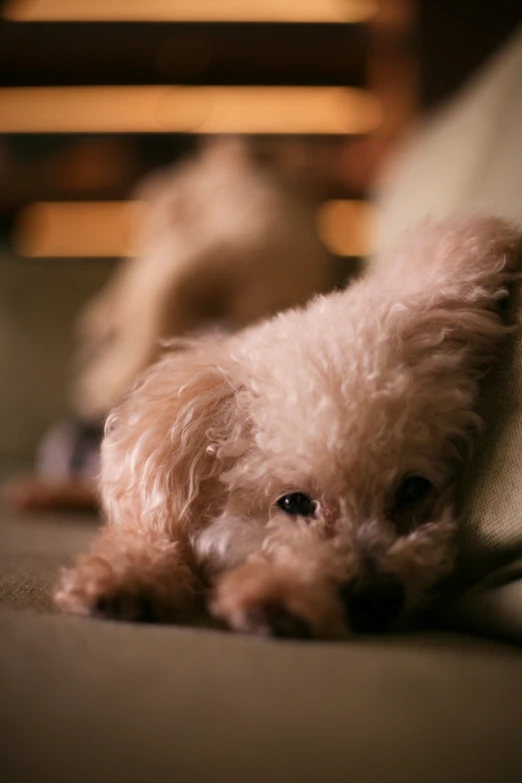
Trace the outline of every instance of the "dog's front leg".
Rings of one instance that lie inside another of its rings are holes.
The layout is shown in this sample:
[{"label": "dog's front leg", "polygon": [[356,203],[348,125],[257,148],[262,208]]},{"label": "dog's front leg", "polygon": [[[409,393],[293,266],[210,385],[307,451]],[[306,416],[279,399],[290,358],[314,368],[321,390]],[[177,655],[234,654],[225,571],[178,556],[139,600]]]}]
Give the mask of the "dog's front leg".
[{"label": "dog's front leg", "polygon": [[184,544],[149,530],[109,527],[93,542],[90,553],[79,557],[74,567],[64,570],[54,595],[56,604],[64,611],[76,614],[131,621],[181,622],[193,618],[201,612],[203,591],[189,553]]},{"label": "dog's front leg", "polygon": [[342,608],[335,586],[327,580],[299,570],[294,562],[287,564],[259,556],[252,558],[219,578],[210,608],[213,615],[228,625],[232,630],[278,637],[313,638],[344,638],[347,634]]}]

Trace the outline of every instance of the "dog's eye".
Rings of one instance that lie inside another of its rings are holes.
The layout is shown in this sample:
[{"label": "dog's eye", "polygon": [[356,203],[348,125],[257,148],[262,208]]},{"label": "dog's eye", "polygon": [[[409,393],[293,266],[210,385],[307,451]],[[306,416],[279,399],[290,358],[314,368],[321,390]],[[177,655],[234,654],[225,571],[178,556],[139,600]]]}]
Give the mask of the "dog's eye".
[{"label": "dog's eye", "polygon": [[431,482],[426,478],[422,476],[409,476],[403,481],[395,495],[395,499],[394,506],[396,510],[402,510],[418,502],[426,497],[432,486]]},{"label": "dog's eye", "polygon": [[278,499],[277,506],[285,513],[291,516],[313,517],[315,512],[315,502],[306,494],[299,492],[295,492],[286,495]]}]

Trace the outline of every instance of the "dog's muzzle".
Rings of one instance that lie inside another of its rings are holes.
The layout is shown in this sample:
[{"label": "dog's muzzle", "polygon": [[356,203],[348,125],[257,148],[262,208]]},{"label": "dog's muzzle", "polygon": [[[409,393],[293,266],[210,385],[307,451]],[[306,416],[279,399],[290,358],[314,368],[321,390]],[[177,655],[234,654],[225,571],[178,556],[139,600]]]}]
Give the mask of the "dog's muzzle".
[{"label": "dog's muzzle", "polygon": [[347,623],[352,631],[363,633],[377,633],[390,630],[394,623],[398,618],[404,606],[405,590],[403,585],[398,578],[390,574],[374,574],[372,576],[347,583],[340,590],[340,597],[345,609]]}]

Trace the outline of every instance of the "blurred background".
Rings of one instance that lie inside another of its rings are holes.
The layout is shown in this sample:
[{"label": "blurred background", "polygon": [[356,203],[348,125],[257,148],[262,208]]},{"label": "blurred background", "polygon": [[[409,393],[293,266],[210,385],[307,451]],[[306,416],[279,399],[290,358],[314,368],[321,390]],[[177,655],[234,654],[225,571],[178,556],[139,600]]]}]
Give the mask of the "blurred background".
[{"label": "blurred background", "polygon": [[[110,327],[95,346],[98,359],[78,360],[98,327],[84,317],[93,300],[106,302],[104,318],[110,319],[124,300],[138,315],[159,308],[176,314],[190,301],[199,317],[164,322],[149,340],[193,330],[215,321],[235,329],[312,292],[346,284],[379,247],[380,185],[397,153],[420,123],[430,121],[515,32],[521,20],[520,2],[477,3],[471,0],[9,0],[0,4],[0,460],[14,466],[30,464],[46,432],[69,415],[96,427],[112,394],[97,405],[76,389],[89,361],[99,361],[102,343],[116,339]],[[253,273],[238,282],[234,269],[262,254],[264,239],[278,235],[277,220],[288,214],[288,225],[314,247],[306,292],[291,283],[301,277],[293,266],[285,279],[286,240],[282,233],[265,251],[277,256],[278,267],[263,281]],[[228,272],[193,296],[191,273],[207,281],[213,258],[226,254]],[[160,236],[166,237],[163,255],[174,267],[160,274],[152,261]],[[254,222],[256,203],[267,220],[245,240],[239,229]],[[240,315],[226,294],[232,286],[241,288],[239,299],[251,303]],[[184,302],[174,284],[176,259],[183,254]],[[99,371],[87,394],[96,395],[105,382]],[[121,361],[117,350],[107,361],[110,372]],[[215,186],[208,185],[213,158],[216,163]],[[153,358],[148,346],[135,368]],[[146,281],[161,278],[152,294]],[[253,216],[241,208],[251,199]],[[222,225],[233,225],[224,241]],[[311,272],[314,263],[329,275]],[[185,252],[188,242],[198,253]]]}]

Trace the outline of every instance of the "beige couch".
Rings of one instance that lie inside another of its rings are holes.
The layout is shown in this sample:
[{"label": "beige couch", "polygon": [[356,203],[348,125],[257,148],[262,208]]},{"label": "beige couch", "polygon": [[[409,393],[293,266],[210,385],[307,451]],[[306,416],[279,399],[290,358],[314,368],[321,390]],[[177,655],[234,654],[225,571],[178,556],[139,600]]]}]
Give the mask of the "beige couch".
[{"label": "beige couch", "polygon": [[6,783],[158,783],[169,780],[184,783],[375,783],[515,783],[522,779],[522,650],[458,634],[427,632],[380,638],[358,638],[346,644],[271,641],[202,630],[117,623],[58,616],[51,609],[48,592],[60,565],[85,546],[94,529],[91,518],[13,520],[3,513],[0,528],[0,779]]}]

